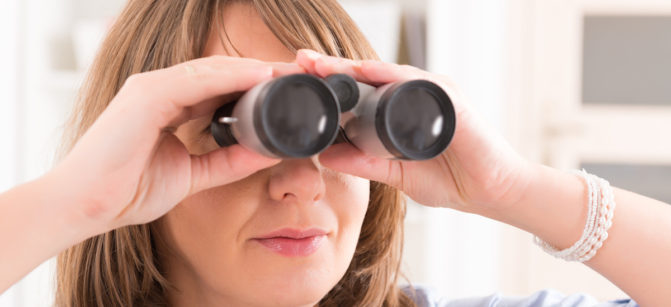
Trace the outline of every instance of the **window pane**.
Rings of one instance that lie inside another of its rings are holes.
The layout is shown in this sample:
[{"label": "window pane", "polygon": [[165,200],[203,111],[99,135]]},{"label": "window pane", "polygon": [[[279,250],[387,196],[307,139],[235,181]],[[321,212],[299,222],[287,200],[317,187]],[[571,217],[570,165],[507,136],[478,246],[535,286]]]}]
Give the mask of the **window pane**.
[{"label": "window pane", "polygon": [[671,165],[640,165],[618,164],[588,163],[583,163],[581,167],[587,171],[605,179],[609,181],[612,186],[622,188],[671,204],[671,189],[668,188],[671,186]]},{"label": "window pane", "polygon": [[583,55],[583,101],[588,104],[602,104],[671,105],[671,16],[586,16],[584,20]]}]

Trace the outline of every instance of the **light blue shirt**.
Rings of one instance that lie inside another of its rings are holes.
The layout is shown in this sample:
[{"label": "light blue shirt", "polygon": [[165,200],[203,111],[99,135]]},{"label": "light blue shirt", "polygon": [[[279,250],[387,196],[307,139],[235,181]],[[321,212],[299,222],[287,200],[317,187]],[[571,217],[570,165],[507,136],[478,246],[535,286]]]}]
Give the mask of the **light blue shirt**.
[{"label": "light blue shirt", "polygon": [[556,290],[548,289],[536,292],[527,297],[521,297],[503,296],[498,293],[483,297],[468,298],[460,299],[452,299],[437,297],[434,292],[427,287],[415,286],[414,293],[409,287],[404,287],[403,290],[416,303],[418,307],[638,307],[637,303],[630,299],[617,300],[606,302],[599,302],[592,296],[581,294],[565,295]]}]

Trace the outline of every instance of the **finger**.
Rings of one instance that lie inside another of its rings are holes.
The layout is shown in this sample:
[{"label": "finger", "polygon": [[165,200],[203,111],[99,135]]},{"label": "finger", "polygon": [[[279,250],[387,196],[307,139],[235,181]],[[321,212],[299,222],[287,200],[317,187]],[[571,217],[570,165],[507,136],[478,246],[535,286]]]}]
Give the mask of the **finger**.
[{"label": "finger", "polygon": [[[186,121],[207,115],[211,116],[215,109],[222,106],[222,102],[229,102],[237,100],[244,92],[235,92],[208,99],[192,106],[185,107],[181,115],[171,121],[167,126],[175,127]],[[275,62],[270,62],[269,65],[273,68],[272,77],[274,78],[294,74],[305,73],[304,69],[295,63]]]},{"label": "finger", "polygon": [[315,51],[308,49],[301,49],[297,51],[296,60],[296,64],[304,68],[306,72],[312,74],[316,74],[314,67],[315,60],[321,55]]},{"label": "finger", "polygon": [[[295,63],[275,62],[264,62],[253,59],[245,59],[230,57],[213,57],[196,60],[190,65],[185,66],[187,81],[184,74],[173,76],[173,86],[166,83],[165,87],[176,88],[184,87],[184,85],[191,86],[192,93],[185,91],[178,91],[185,96],[181,98],[172,94],[164,99],[172,98],[172,102],[183,105],[182,111],[167,124],[174,127],[189,120],[211,113],[221,104],[222,96],[232,96],[248,90],[255,85],[272,77],[278,77],[291,74],[304,73],[304,69]],[[269,67],[271,71],[271,76],[267,76]],[[219,95],[216,99],[211,95]],[[200,95],[200,97],[194,96],[193,94]],[[194,81],[197,83],[192,87]],[[165,107],[170,108],[170,104]]]},{"label": "finger", "polygon": [[282,160],[269,158],[249,150],[240,145],[234,145],[229,147],[224,147],[200,156],[192,156],[191,161],[192,177],[191,194],[214,187],[223,185],[240,180],[262,169],[267,168],[280,162]]},{"label": "finger", "polygon": [[279,77],[292,74],[305,73],[307,73],[305,69],[299,65],[295,63],[285,63],[277,62],[275,63],[271,63],[271,64],[273,68],[273,77]]},{"label": "finger", "polygon": [[[273,68],[270,64],[254,60],[223,57],[210,57],[180,64],[169,68],[131,76],[126,82],[121,92],[114,100],[119,101],[122,108],[129,108],[128,104],[139,104],[146,119],[154,119],[153,124],[161,128],[171,124],[179,124],[193,118],[191,114],[202,113],[191,109],[200,103],[214,97],[236,92],[244,91],[263,81],[272,77]],[[175,119],[180,117],[179,122],[175,123]]]},{"label": "finger", "polygon": [[353,77],[358,81],[370,84],[381,84],[404,80],[422,78],[427,79],[432,77],[430,74],[414,67],[405,65],[400,65],[371,60],[358,61],[342,58],[324,55],[308,49],[301,49],[297,55],[297,63],[302,66],[309,72],[324,77],[333,74],[342,73],[347,74]]},{"label": "finger", "polygon": [[425,79],[431,79],[434,77],[429,73],[414,67],[406,65],[400,65],[392,63],[388,63],[377,61],[365,61],[361,63],[360,74],[375,83],[389,83],[401,80],[416,79],[420,78]]},{"label": "finger", "polygon": [[455,84],[449,77],[424,71],[418,68],[406,65],[401,65],[371,60],[357,61],[324,55],[308,49],[302,49],[298,51],[296,62],[305,68],[308,73],[319,75],[323,77],[333,74],[340,73],[346,73],[361,82],[376,86],[399,81],[417,79],[422,79],[430,81],[440,86],[451,97],[457,112],[460,114],[465,107],[463,101],[465,100],[463,95]]},{"label": "finger", "polygon": [[[195,88],[196,92],[208,98],[218,95],[236,92],[245,91],[249,89],[258,83],[271,77],[279,77],[291,74],[304,73],[305,69],[295,63],[279,62],[265,62],[254,59],[244,58],[215,56],[215,57],[198,59],[191,65],[187,62],[179,65],[187,65],[183,68],[187,73],[181,73],[177,66],[173,67],[177,70],[176,78],[172,82],[178,87],[182,82],[195,81],[199,82],[198,86],[203,88]],[[230,77],[234,78],[225,79],[228,86],[219,84],[222,82],[222,77]],[[211,89],[215,91],[211,93],[201,91],[201,89]],[[193,104],[192,100],[187,100],[186,104]],[[269,77],[267,69],[271,70]],[[251,75],[251,79],[244,78]],[[256,75],[258,71],[262,75]]]},{"label": "finger", "polygon": [[160,97],[173,104],[177,107],[193,106],[204,100],[217,96],[236,92],[245,91],[262,81],[271,78],[273,74],[273,64],[251,59],[216,56],[187,62],[162,70],[156,71],[158,81],[163,81],[163,84],[155,84],[163,91]]},{"label": "finger", "polygon": [[335,171],[349,174],[375,181],[381,182],[400,189],[403,188],[401,166],[401,161],[390,160],[367,155],[352,145],[345,143],[332,145],[319,155],[319,160],[322,165]]},{"label": "finger", "polygon": [[[172,121],[169,125],[171,127],[175,127],[184,122],[193,119],[208,115],[211,116],[216,109],[226,103],[234,101],[241,97],[244,92],[237,92],[235,93],[231,93],[208,99],[193,106],[186,107],[180,116]],[[304,69],[295,63],[275,62],[267,63],[272,66],[273,70],[272,77],[275,78],[293,74],[305,73]]]},{"label": "finger", "polygon": [[[306,49],[300,49],[297,54],[296,62],[305,68],[307,72],[322,77],[326,77],[332,74],[347,74],[353,77],[365,78],[356,71],[360,68],[360,61],[355,61],[350,59],[327,56],[312,50]],[[359,81],[364,82],[369,80],[356,79]]]}]

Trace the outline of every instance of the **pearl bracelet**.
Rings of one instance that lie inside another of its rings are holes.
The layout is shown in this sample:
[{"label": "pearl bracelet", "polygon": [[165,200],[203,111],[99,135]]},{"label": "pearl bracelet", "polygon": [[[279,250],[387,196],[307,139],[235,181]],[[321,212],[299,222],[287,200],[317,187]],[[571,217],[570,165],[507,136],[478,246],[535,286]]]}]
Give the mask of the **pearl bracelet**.
[{"label": "pearl bracelet", "polygon": [[588,211],[587,218],[581,238],[570,247],[563,250],[558,250],[538,237],[534,235],[534,242],[541,247],[548,253],[553,256],[568,261],[573,261],[584,262],[590,260],[596,253],[608,236],[607,230],[612,226],[612,220],[615,207],[614,194],[609,182],[592,174],[588,174],[584,169],[580,171],[573,172],[583,178],[587,187],[588,193]]}]

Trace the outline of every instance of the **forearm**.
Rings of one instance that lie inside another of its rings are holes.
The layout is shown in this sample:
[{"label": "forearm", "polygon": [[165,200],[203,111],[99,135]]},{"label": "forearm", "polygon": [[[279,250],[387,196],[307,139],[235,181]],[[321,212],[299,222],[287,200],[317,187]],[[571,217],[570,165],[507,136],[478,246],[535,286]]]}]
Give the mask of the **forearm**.
[{"label": "forearm", "polygon": [[0,195],[0,294],[41,263],[65,249],[91,236],[96,234],[96,227],[74,209],[77,204],[71,193],[58,180],[49,174],[38,179],[16,187]]},{"label": "forearm", "polygon": [[[642,306],[664,306],[671,300],[671,284],[668,279],[671,274],[671,212],[671,206],[624,190],[614,189],[616,206],[613,219],[613,225],[608,232],[609,236],[594,258],[584,263],[597,271],[626,292]],[[587,218],[587,192],[583,181],[578,176],[539,165],[535,170],[520,201],[503,212],[484,212],[480,214],[496,219],[532,233],[559,249],[564,249],[570,246],[580,238]]]}]

